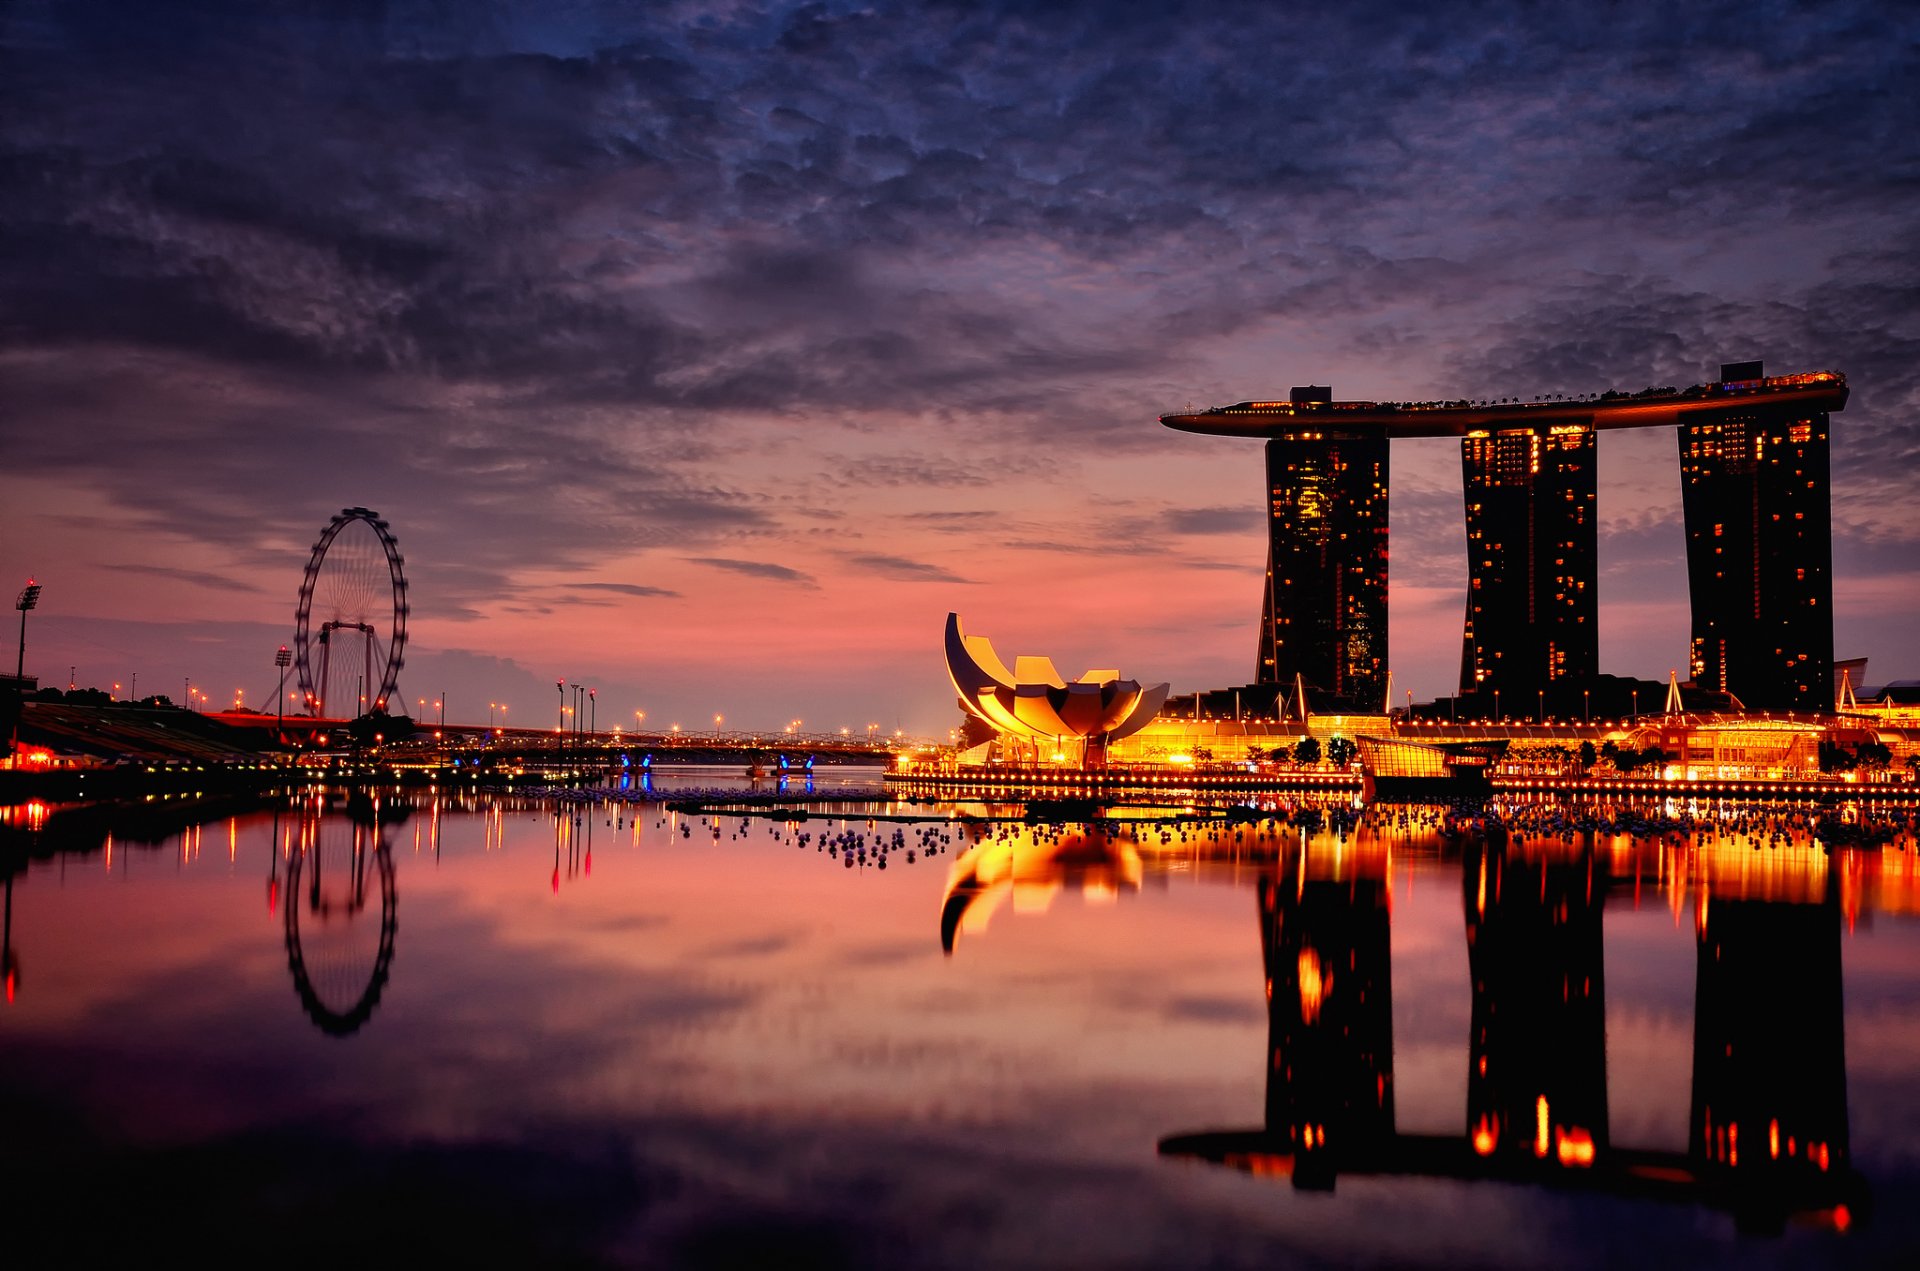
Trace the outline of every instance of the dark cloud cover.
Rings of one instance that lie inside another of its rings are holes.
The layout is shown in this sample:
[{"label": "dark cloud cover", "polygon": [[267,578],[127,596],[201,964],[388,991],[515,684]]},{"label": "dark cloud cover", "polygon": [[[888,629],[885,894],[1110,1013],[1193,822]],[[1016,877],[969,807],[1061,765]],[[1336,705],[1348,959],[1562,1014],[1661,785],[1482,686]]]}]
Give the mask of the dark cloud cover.
[{"label": "dark cloud cover", "polygon": [[969,516],[1033,521],[1010,542],[1100,553],[1070,532],[1077,508],[1042,525],[1029,487],[1053,480],[1080,499],[1165,501],[1174,533],[1235,532],[1227,499],[1073,483],[1095,464],[1238,453],[1154,426],[1156,411],[1326,381],[1377,398],[1523,395],[1699,381],[1725,356],[1848,371],[1856,396],[1836,428],[1835,479],[1868,496],[1839,513],[1873,541],[1920,547],[1920,515],[1903,505],[1920,464],[1920,131],[1920,17],[1871,0],[1811,4],[1405,5],[818,4],[108,4],[20,0],[0,12],[0,441],[11,469],[106,505],[122,527],[176,534],[259,570],[343,502],[398,510],[419,587],[451,616],[484,612],[541,572],[660,552],[795,582],[802,571],[753,559],[816,522],[846,517],[841,560],[916,557],[860,518],[849,492],[945,491],[968,502],[910,509],[923,533],[967,532]]}]

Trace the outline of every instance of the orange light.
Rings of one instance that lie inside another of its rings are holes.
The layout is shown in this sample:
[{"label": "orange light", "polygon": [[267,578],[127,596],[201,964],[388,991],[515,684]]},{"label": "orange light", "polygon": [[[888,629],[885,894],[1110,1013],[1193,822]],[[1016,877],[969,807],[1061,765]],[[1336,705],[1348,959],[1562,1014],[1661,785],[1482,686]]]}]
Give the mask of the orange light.
[{"label": "orange light", "polygon": [[1595,1154],[1594,1144],[1590,1134],[1582,1128],[1575,1127],[1556,1132],[1556,1151],[1560,1165],[1572,1167],[1587,1167],[1592,1165]]},{"label": "orange light", "polygon": [[1547,1099],[1543,1093],[1536,1099],[1536,1135],[1534,1147],[1536,1156],[1545,1159],[1549,1150],[1549,1107]]},{"label": "orange light", "polygon": [[1332,976],[1326,973],[1316,953],[1310,947],[1302,949],[1297,962],[1301,1015],[1302,1021],[1309,1024],[1317,1022],[1324,997],[1331,987]]},{"label": "orange light", "polygon": [[1497,1125],[1484,1116],[1475,1126],[1472,1141],[1475,1152],[1482,1156],[1489,1156],[1494,1150],[1498,1141]]}]

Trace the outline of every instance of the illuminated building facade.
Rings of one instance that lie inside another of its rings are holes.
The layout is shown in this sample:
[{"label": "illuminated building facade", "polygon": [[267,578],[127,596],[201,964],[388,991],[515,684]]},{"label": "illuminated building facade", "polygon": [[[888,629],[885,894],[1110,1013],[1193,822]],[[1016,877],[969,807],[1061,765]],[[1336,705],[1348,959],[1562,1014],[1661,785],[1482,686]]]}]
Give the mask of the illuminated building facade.
[{"label": "illuminated building facade", "polygon": [[1471,585],[1464,628],[1461,688],[1503,715],[1585,711],[1597,668],[1596,432],[1621,428],[1671,427],[1679,432],[1693,621],[1691,663],[1696,686],[1735,694],[1751,708],[1830,709],[1832,650],[1827,417],[1848,401],[1845,377],[1831,370],[1766,378],[1757,362],[1723,367],[1721,380],[1694,386],[1531,400],[1398,402],[1334,401],[1328,389],[1296,389],[1288,401],[1252,401],[1159,417],[1166,427],[1207,435],[1266,439],[1270,549],[1255,681],[1288,683],[1296,676],[1368,710],[1383,705],[1387,665],[1387,447],[1394,438],[1462,438]]},{"label": "illuminated building facade", "polygon": [[1596,449],[1593,429],[1575,425],[1474,431],[1461,440],[1469,578],[1460,688],[1462,693],[1501,691],[1516,711],[1533,706],[1563,681],[1589,683],[1598,670],[1597,613]]},{"label": "illuminated building facade", "polygon": [[[1679,440],[1691,607],[1690,670],[1695,684],[1733,694],[1750,709],[1823,710],[1832,707],[1832,603],[1828,413],[1797,404],[1777,406],[1760,399],[1748,410],[1681,422]],[[1722,369],[1759,380],[1758,363]]]},{"label": "illuminated building facade", "polygon": [[1269,546],[1255,682],[1292,684],[1298,677],[1352,705],[1375,709],[1383,703],[1387,670],[1388,494],[1389,442],[1383,435],[1312,429],[1286,433],[1269,440],[1266,447]]}]

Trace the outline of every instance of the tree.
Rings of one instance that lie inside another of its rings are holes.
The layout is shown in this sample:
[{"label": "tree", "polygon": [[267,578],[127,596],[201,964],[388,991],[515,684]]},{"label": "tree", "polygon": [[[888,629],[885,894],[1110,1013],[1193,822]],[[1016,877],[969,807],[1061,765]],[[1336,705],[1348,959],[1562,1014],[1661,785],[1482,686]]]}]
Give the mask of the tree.
[{"label": "tree", "polygon": [[1356,748],[1353,742],[1343,737],[1335,737],[1330,739],[1326,748],[1327,757],[1330,764],[1337,769],[1346,769],[1354,757]]},{"label": "tree", "polygon": [[1594,745],[1589,739],[1581,742],[1578,752],[1578,759],[1580,766],[1584,769],[1591,769],[1597,761],[1598,753]]},{"label": "tree", "polygon": [[1300,740],[1293,749],[1293,761],[1302,766],[1310,766],[1318,763],[1321,757],[1321,748],[1317,739],[1309,736]]}]

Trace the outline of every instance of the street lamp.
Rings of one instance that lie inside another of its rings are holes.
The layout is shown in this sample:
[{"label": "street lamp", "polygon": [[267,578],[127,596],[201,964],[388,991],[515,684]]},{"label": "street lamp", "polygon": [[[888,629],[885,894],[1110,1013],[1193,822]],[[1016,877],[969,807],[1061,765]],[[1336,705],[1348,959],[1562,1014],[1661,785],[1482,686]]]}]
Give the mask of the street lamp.
[{"label": "street lamp", "polygon": [[597,689],[589,689],[588,694],[590,713],[589,733],[597,734]]},{"label": "street lamp", "polygon": [[1585,722],[1590,724],[1591,720],[1590,697],[1590,688],[1583,691],[1583,711],[1585,718]]}]

